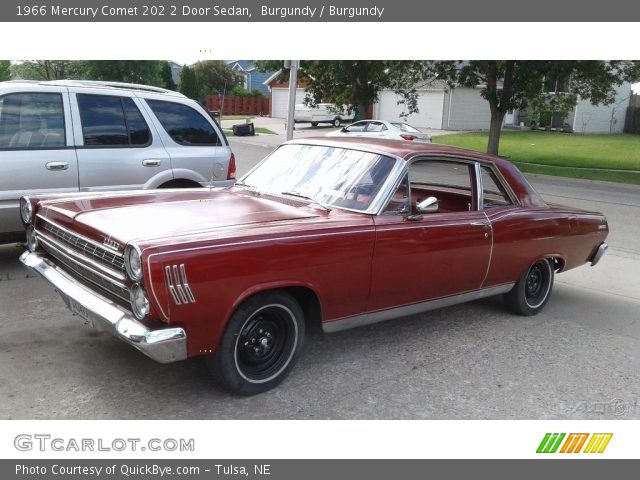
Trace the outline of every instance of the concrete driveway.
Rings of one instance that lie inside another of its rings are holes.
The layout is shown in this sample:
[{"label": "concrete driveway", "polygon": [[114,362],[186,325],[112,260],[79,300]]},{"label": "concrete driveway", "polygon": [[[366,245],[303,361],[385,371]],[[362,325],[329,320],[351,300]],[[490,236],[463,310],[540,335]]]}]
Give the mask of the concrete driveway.
[{"label": "concrete driveway", "polygon": [[[610,250],[597,267],[586,266],[557,276],[552,298],[541,314],[531,318],[517,317],[505,311],[500,298],[484,300],[326,336],[317,328],[310,330],[303,355],[289,378],[275,390],[252,398],[237,398],[217,389],[200,358],[162,366],[108,336],[95,333],[70,314],[51,288],[17,264],[20,246],[0,246],[0,418],[43,419],[557,419],[640,419],[640,242],[640,187],[539,176],[528,176],[532,183],[548,201],[603,211],[610,221]],[[242,174],[273,148],[231,140]]]}]

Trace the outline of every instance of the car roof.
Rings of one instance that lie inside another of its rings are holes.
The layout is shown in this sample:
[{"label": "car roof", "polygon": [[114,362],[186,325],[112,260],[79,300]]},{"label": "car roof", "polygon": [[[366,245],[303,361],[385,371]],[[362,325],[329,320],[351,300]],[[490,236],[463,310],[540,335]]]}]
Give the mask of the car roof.
[{"label": "car roof", "polygon": [[431,155],[458,156],[475,159],[479,161],[490,162],[500,165],[510,163],[498,157],[461,148],[429,143],[422,143],[392,139],[380,138],[346,137],[309,137],[288,141],[287,144],[303,144],[355,149],[391,155],[405,160],[409,160],[417,155]]},{"label": "car roof", "polygon": [[36,85],[45,87],[50,86],[74,87],[87,88],[97,88],[111,90],[125,90],[146,93],[162,94],[175,97],[186,98],[183,94],[170,90],[158,87],[132,83],[104,81],[82,80],[62,80],[44,81],[22,80],[12,80],[4,83],[9,83],[13,85],[20,85],[31,86]]}]

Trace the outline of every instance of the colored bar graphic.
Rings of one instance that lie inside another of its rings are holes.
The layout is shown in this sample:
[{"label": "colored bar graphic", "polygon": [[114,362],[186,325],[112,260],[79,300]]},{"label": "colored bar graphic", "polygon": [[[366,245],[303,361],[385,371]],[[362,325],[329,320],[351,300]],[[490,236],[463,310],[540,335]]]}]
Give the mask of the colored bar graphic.
[{"label": "colored bar graphic", "polygon": [[555,453],[566,435],[565,433],[546,433],[536,452],[539,453]]},{"label": "colored bar graphic", "polygon": [[[612,433],[570,433],[568,436],[564,433],[546,433],[538,447],[535,453],[556,453],[561,444],[563,445],[558,453],[603,453],[607,447],[613,435]],[[586,442],[586,448],[582,449]],[[566,436],[566,441],[562,442]]]}]

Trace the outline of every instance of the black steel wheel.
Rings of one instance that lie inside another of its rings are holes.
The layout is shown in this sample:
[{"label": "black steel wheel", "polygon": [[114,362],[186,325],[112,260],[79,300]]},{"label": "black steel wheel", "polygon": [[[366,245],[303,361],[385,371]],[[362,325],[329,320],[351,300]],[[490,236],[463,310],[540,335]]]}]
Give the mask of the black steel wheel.
[{"label": "black steel wheel", "polygon": [[303,343],[304,333],[304,320],[302,311],[295,299],[285,292],[273,291],[253,296],[242,304],[231,317],[218,348],[208,359],[208,365],[217,381],[228,390],[241,395],[252,395],[266,391],[274,387],[282,381],[293,367]]},{"label": "black steel wheel", "polygon": [[508,307],[515,313],[526,316],[531,316],[540,312],[549,299],[552,290],[554,278],[554,261],[545,259],[538,261],[531,265],[516,284],[511,291],[505,294],[505,300]]}]

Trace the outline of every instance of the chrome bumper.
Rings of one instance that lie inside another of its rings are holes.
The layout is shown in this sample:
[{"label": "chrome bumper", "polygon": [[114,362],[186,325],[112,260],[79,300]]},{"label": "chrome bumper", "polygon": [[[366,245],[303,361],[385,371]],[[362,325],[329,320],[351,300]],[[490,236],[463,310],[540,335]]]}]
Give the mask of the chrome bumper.
[{"label": "chrome bumper", "polygon": [[595,266],[601,259],[605,253],[608,248],[608,244],[606,242],[602,242],[598,247],[591,261],[591,266]]},{"label": "chrome bumper", "polygon": [[20,260],[23,264],[35,270],[55,287],[69,309],[74,313],[82,317],[84,321],[100,331],[105,331],[134,347],[157,362],[166,363],[187,359],[186,334],[183,328],[171,328],[151,330],[138,321],[128,312],[112,301],[88,289],[83,286],[41,254],[26,251],[21,255]]}]

